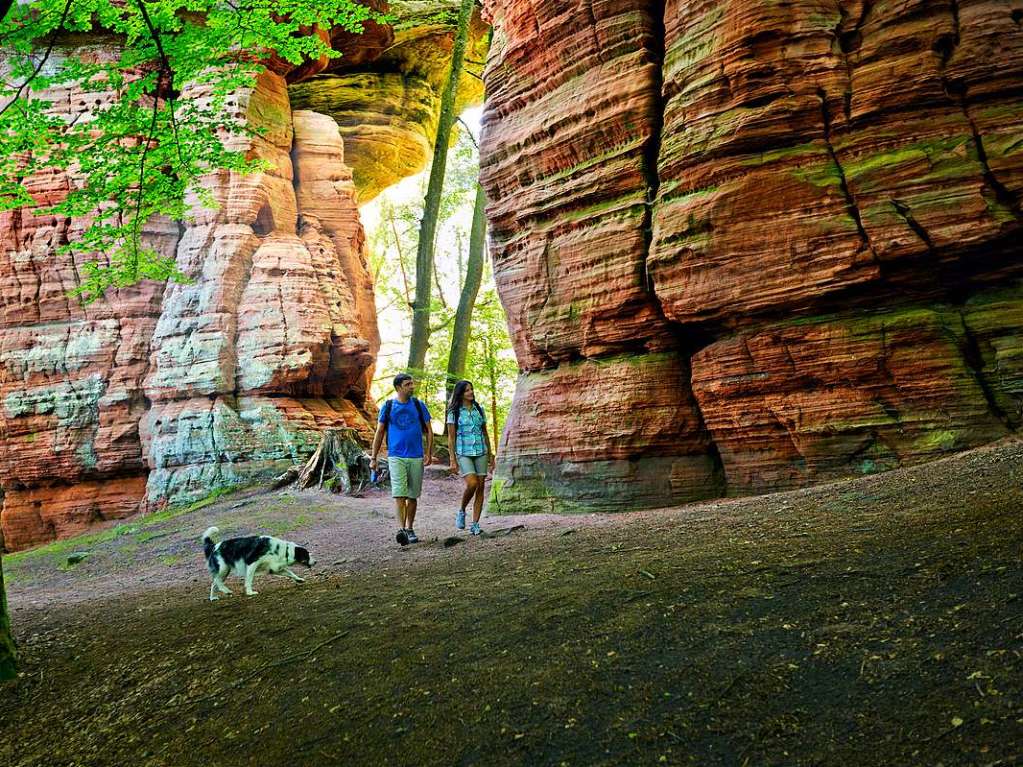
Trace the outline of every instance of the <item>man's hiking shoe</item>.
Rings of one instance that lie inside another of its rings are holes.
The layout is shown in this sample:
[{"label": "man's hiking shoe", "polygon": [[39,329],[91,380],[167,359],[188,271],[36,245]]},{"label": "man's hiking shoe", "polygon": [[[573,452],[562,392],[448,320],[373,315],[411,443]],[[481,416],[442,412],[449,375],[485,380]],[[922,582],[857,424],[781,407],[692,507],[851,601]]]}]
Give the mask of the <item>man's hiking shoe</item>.
[{"label": "man's hiking shoe", "polygon": [[478,522],[474,522],[470,528],[470,534],[474,536],[479,536],[482,532]]},{"label": "man's hiking shoe", "polygon": [[409,544],[410,542],[409,536],[405,529],[399,529],[396,535],[396,541],[403,547]]},{"label": "man's hiking shoe", "polygon": [[464,509],[460,510],[456,513],[456,519],[455,521],[456,529],[463,530],[465,529],[466,513]]},{"label": "man's hiking shoe", "polygon": [[420,542],[418,537],[412,528],[408,528],[405,532],[406,532],[407,542],[410,544],[414,544]]}]

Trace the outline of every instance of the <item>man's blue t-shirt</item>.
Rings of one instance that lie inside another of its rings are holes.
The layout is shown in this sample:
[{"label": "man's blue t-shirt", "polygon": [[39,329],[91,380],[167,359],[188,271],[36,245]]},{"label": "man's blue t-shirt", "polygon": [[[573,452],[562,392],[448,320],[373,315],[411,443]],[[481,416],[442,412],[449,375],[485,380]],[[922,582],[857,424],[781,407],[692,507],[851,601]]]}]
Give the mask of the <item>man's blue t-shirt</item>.
[{"label": "man's blue t-shirt", "polygon": [[[423,442],[423,433],[416,404],[411,399],[403,404],[395,397],[391,402],[387,436],[387,448],[389,457],[420,458],[424,457]],[[428,427],[431,417],[425,403],[419,402]],[[385,405],[381,408],[378,420],[380,424],[384,422]]]}]

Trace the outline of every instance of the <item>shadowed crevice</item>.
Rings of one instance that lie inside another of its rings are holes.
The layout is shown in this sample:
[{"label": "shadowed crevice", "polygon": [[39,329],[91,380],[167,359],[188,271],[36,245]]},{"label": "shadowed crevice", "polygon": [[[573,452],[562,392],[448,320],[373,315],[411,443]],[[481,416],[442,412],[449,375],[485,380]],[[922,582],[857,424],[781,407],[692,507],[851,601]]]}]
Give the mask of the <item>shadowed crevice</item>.
[{"label": "shadowed crevice", "polygon": [[851,192],[848,184],[844,169],[838,157],[832,142],[832,118],[828,106],[826,95],[823,89],[819,87],[817,94],[821,104],[821,109],[824,131],[824,138],[829,156],[835,168],[838,175],[840,189],[843,195],[848,213],[855,223],[857,231],[864,247],[873,257],[880,267],[881,263],[871,243],[862,221],[861,213]]},{"label": "shadowed crevice", "polygon": [[958,0],[950,0],[950,10],[953,24],[951,32],[938,37],[931,47],[940,57],[939,71],[943,89],[946,95],[962,112],[970,128],[971,135],[984,181],[993,192],[997,201],[1011,212],[1017,220],[1023,219],[1023,213],[1019,197],[998,180],[990,166],[982,138],[975,121],[970,112],[967,96],[967,87],[965,83],[951,80],[947,73],[948,64],[961,43],[961,30]]},{"label": "shadowed crevice", "polygon": [[851,120],[852,84],[853,65],[850,57],[859,51],[862,41],[862,29],[873,7],[873,0],[863,0],[858,17],[849,27],[849,13],[844,3],[840,2],[839,7],[840,21],[833,31],[840,49],[845,68],[846,80],[846,86],[843,96],[843,110],[847,122]]},{"label": "shadowed crevice", "polygon": [[959,311],[958,315],[961,323],[963,334],[963,340],[961,346],[962,355],[966,366],[975,380],[985,399],[990,411],[1009,431],[1013,431],[1013,424],[1004,410],[998,403],[988,381],[983,372],[985,366],[982,352],[975,334],[970,330],[963,312]]},{"label": "shadowed crevice", "polygon": [[935,255],[935,246],[929,235],[925,229],[913,216],[910,207],[903,202],[898,200],[892,200],[892,204],[896,211],[909,227],[927,247],[929,254]]},{"label": "shadowed crevice", "polygon": [[660,305],[648,267],[653,241],[653,214],[658,195],[660,183],[658,167],[664,121],[664,113],[666,102],[664,94],[663,71],[665,56],[665,29],[664,22],[665,0],[655,0],[650,11],[653,25],[651,45],[648,50],[651,60],[654,65],[651,86],[651,93],[654,104],[651,111],[652,121],[650,128],[650,136],[642,149],[642,166],[647,188],[643,224],[644,248],[642,263],[642,282],[644,289],[650,296],[652,301],[660,313]]}]

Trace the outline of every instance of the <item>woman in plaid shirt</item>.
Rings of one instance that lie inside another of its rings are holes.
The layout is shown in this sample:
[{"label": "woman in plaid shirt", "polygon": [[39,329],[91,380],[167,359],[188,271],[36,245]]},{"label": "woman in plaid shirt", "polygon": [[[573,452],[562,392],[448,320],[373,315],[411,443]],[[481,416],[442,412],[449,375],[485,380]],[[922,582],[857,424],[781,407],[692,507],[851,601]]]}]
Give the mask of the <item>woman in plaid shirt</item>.
[{"label": "woman in plaid shirt", "polygon": [[493,469],[494,457],[485,421],[484,411],[475,399],[472,384],[464,379],[456,383],[447,410],[447,427],[451,470],[460,472],[465,479],[466,487],[462,496],[460,509],[456,514],[456,529],[465,529],[466,506],[473,499],[473,522],[470,529],[472,535],[481,535],[479,523],[482,511],[485,491],[484,487],[488,469]]}]

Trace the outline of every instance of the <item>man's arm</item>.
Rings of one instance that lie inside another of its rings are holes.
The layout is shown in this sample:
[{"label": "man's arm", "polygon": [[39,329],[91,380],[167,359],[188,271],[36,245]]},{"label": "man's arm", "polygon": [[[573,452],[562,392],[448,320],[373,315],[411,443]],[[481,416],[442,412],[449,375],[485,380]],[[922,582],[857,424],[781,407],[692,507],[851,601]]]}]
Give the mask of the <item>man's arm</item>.
[{"label": "man's arm", "polygon": [[386,425],[382,422],[378,422],[376,433],[375,433],[372,447],[371,458],[371,469],[376,470],[377,468],[377,459],[384,437]]},{"label": "man's arm", "polygon": [[431,466],[433,455],[433,450],[434,434],[432,429],[431,420],[427,419],[426,424],[426,448],[424,458],[424,466]]}]

